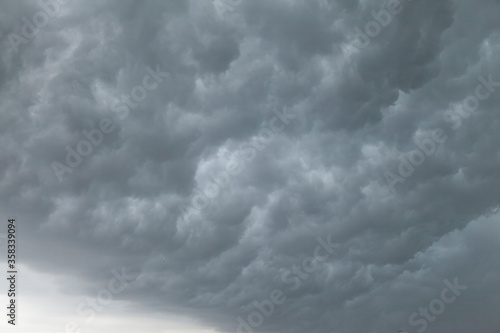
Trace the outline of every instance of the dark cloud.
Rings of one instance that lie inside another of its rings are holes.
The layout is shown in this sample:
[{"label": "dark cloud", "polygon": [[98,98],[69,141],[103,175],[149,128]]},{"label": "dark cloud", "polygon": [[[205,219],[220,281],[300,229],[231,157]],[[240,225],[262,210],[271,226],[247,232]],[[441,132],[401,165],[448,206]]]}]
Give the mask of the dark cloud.
[{"label": "dark cloud", "polygon": [[[434,321],[428,323],[427,332],[492,331],[497,328],[498,290],[498,203],[500,199],[499,154],[500,124],[498,120],[499,86],[473,112],[461,117],[458,129],[446,119],[447,112],[456,112],[481,82],[480,77],[500,83],[499,1],[401,0],[401,9],[367,44],[346,58],[344,46],[357,45],[356,27],[362,30],[390,3],[382,1],[223,1],[228,11],[220,17],[210,1],[70,1],[64,5],[29,39],[13,48],[11,32],[23,37],[23,16],[32,22],[41,5],[30,1],[5,1],[0,4],[0,137],[0,208],[6,218],[15,215],[19,221],[24,264],[32,270],[73,281],[59,290],[66,295],[95,295],[113,268],[128,266],[139,278],[118,298],[128,302],[122,316],[153,313],[185,315],[221,332],[236,332],[240,317],[247,321],[257,302],[269,300],[274,290],[281,290],[286,298],[255,331],[270,332],[416,332],[419,326],[411,325],[409,317],[440,296],[444,281],[457,279],[468,288]],[[438,128],[447,137],[392,193],[383,176],[387,172],[396,173],[402,156],[407,156]],[[66,165],[67,146],[75,150],[86,137],[82,132],[98,129],[103,118],[110,119],[114,129],[59,181],[53,169],[53,161]],[[329,238],[339,246],[294,288],[295,283],[282,277],[314,254],[320,237]],[[142,88],[151,69],[167,73],[141,102],[133,97]],[[187,217],[183,213],[214,186],[220,188],[207,205]],[[120,104],[130,111],[124,118],[115,110]],[[241,166],[234,174],[225,173],[232,162]],[[288,122],[279,119],[283,111],[293,115]]]}]

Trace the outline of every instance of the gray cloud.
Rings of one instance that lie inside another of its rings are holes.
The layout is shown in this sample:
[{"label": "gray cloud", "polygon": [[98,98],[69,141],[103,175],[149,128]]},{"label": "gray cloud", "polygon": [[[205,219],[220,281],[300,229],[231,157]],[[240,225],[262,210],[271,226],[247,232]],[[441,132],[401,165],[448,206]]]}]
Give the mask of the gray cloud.
[{"label": "gray cloud", "polygon": [[[23,16],[30,20],[42,7],[34,1],[3,1],[0,5],[0,137],[0,208],[5,217],[17,217],[24,264],[31,269],[68,281],[58,289],[62,294],[92,297],[108,283],[111,270],[126,266],[139,277],[117,299],[128,302],[121,315],[144,314],[185,315],[218,332],[236,332],[239,317],[246,319],[277,288],[287,297],[255,332],[418,332],[409,322],[410,315],[440,296],[444,280],[457,278],[469,288],[426,328],[426,332],[491,331],[499,328],[495,311],[498,307],[498,203],[500,199],[498,93],[494,93],[455,130],[442,117],[475,91],[480,74],[500,83],[499,1],[401,0],[404,9],[365,46],[346,60],[341,45],[355,42],[356,30],[374,19],[372,13],[385,9],[386,1],[297,0],[242,1],[220,18],[210,1],[85,1],[71,0],[16,52],[8,34],[22,35]],[[415,149],[419,140],[440,127],[448,139],[392,193],[382,180],[384,172],[397,169],[399,156]],[[107,116],[117,127],[60,183],[51,166],[52,162],[66,163],[66,145],[76,149],[78,143]],[[205,209],[185,220],[179,207],[192,201],[198,190],[215,183],[214,176],[226,169],[229,161],[239,161],[242,169]],[[340,247],[294,290],[281,274],[314,254],[318,237],[329,236]],[[113,109],[156,65],[170,75],[122,120]],[[261,150],[252,147],[262,128],[268,128],[276,110],[287,110],[298,117]]]}]

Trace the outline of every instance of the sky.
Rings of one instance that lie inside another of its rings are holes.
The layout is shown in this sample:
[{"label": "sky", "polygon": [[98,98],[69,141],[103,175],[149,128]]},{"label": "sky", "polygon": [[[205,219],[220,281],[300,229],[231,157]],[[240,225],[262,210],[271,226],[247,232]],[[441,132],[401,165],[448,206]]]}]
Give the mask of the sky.
[{"label": "sky", "polygon": [[500,37],[500,0],[53,0],[0,0],[0,265],[7,275],[7,219],[16,219],[16,325],[8,324],[8,280],[0,282],[2,311],[1,332],[248,333],[435,333],[470,332],[499,333],[500,279],[500,148]]}]

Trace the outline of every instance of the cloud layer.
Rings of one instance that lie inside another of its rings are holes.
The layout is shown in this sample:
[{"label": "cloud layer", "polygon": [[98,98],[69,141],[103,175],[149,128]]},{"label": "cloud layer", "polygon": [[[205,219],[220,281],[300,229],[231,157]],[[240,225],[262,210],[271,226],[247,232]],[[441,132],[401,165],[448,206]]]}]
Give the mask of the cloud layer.
[{"label": "cloud layer", "polygon": [[[356,0],[281,0],[223,1],[218,10],[212,1],[71,1],[44,9],[54,14],[28,39],[23,30],[43,8],[35,1],[13,1],[0,3],[0,140],[0,208],[6,218],[14,215],[21,224],[23,262],[29,269],[60,278],[59,290],[65,294],[93,295],[108,282],[112,268],[128,267],[138,277],[119,298],[129,303],[122,314],[182,314],[220,332],[237,332],[240,317],[246,320],[277,289],[287,298],[253,330],[265,332],[416,332],[424,326],[409,323],[410,315],[440,296],[445,280],[457,280],[468,288],[424,329],[428,332],[490,332],[498,328],[497,311],[500,299],[498,254],[500,182],[500,125],[497,107],[500,101],[500,37],[500,1],[400,0],[398,12],[385,19],[389,2]],[[440,128],[446,139],[405,179],[389,187],[387,172],[397,175],[402,159]],[[293,270],[315,255],[319,236],[339,245],[304,278]],[[67,164],[68,148],[79,153],[86,134],[97,128],[104,134],[75,168]],[[464,100],[489,76],[494,83],[479,90],[490,95],[472,112],[464,111]],[[114,128],[108,134],[102,131],[103,118]],[[57,177],[54,161],[68,168]],[[370,32],[370,21],[379,24],[379,33]],[[367,44],[359,32],[373,35]],[[296,289],[291,277],[299,277],[300,285]],[[155,78],[151,71],[169,73]],[[357,49],[346,56],[346,46]],[[279,119],[286,112],[290,119]]]}]

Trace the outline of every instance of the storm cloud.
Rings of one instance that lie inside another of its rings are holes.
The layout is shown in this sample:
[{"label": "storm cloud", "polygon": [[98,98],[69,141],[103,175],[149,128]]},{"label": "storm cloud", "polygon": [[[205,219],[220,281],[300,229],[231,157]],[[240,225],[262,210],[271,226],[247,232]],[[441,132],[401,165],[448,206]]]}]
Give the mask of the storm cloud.
[{"label": "storm cloud", "polygon": [[[358,332],[492,332],[499,329],[500,277],[500,212],[500,116],[500,1],[494,0],[209,0],[4,1],[0,2],[0,209],[3,220],[14,216],[19,225],[20,294],[27,302],[19,307],[21,325],[40,321],[38,332],[63,332],[68,321],[77,321],[84,332],[111,331],[125,331],[129,319],[149,332],[166,332],[166,322],[179,323],[174,331],[351,333]],[[98,295],[123,268],[133,277],[105,310],[95,311],[103,326],[92,326],[78,303]],[[51,321],[36,317],[40,296],[50,283]],[[57,316],[65,307],[71,314]]]}]

